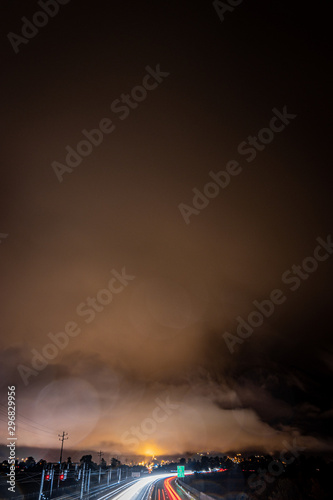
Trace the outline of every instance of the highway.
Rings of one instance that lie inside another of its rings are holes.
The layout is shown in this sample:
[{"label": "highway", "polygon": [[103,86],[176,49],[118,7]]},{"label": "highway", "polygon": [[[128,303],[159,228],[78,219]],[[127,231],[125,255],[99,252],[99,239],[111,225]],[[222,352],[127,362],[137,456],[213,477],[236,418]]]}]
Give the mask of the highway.
[{"label": "highway", "polygon": [[[175,473],[169,474],[150,475],[143,478],[126,480],[110,485],[99,486],[91,489],[90,492],[84,492],[83,500],[171,500],[190,500],[175,484]],[[80,500],[80,491],[70,495],[64,495],[57,498],[57,500]]]},{"label": "highway", "polygon": [[[94,498],[97,500],[110,500],[108,499],[117,500],[188,500],[188,497],[184,498],[179,496],[176,491],[173,490],[173,483],[175,478],[175,474],[165,474],[161,475],[151,475],[145,478],[139,479],[132,483],[123,486],[121,490],[105,491],[101,494],[97,494]],[[92,498],[90,494],[90,499]]]},{"label": "highway", "polygon": [[160,479],[155,483],[152,491],[151,500],[189,500],[189,496],[186,495],[177,485],[175,481],[177,476],[173,475],[166,478]]},{"label": "highway", "polygon": [[[91,492],[84,492],[83,499],[95,500],[115,497],[140,480],[138,479],[127,480],[129,479],[108,485],[96,486],[89,491]],[[56,498],[56,500],[80,500],[80,492],[76,491],[75,493],[62,495]]]}]

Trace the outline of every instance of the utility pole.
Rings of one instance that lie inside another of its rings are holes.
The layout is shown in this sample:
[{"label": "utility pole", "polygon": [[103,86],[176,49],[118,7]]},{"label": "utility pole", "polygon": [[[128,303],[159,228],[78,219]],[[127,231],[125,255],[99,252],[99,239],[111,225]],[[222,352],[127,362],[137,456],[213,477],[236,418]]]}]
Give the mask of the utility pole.
[{"label": "utility pole", "polygon": [[68,433],[64,433],[66,432],[64,430],[61,436],[59,433],[59,441],[61,441],[61,448],[60,455],[59,468],[57,486],[57,488],[59,488],[60,482],[60,477],[62,460],[63,448],[63,442],[68,439]]},{"label": "utility pole", "polygon": [[88,463],[86,469],[86,473],[85,482],[84,489],[85,493],[87,491],[88,483],[89,470],[90,470],[88,466]]},{"label": "utility pole", "polygon": [[42,493],[43,491],[43,486],[45,473],[45,469],[43,468],[42,472],[41,481],[39,495],[38,500],[41,500]]},{"label": "utility pole", "polygon": [[88,491],[88,499],[89,497],[90,485],[91,469],[89,469],[88,479],[88,483],[87,487]]},{"label": "utility pole", "polygon": [[51,478],[50,493],[50,499],[52,495],[53,486],[54,476],[54,471],[55,473],[53,466],[53,465],[52,463],[51,470]]},{"label": "utility pole", "polygon": [[84,499],[83,498],[84,486],[84,482],[85,476],[84,478],[85,472],[85,463],[83,463],[82,470],[82,478],[81,483],[80,500]]},{"label": "utility pole", "polygon": [[99,470],[98,483],[100,483],[101,479],[101,465],[102,461],[101,463],[103,453],[104,452],[100,451],[97,453],[100,459]]},{"label": "utility pole", "polygon": [[63,447],[63,442],[68,439],[68,433],[64,433],[66,432],[64,430],[61,436],[59,433],[59,441],[61,441],[61,448],[60,455],[60,459],[59,464],[60,462],[60,468],[61,466],[62,461]]}]

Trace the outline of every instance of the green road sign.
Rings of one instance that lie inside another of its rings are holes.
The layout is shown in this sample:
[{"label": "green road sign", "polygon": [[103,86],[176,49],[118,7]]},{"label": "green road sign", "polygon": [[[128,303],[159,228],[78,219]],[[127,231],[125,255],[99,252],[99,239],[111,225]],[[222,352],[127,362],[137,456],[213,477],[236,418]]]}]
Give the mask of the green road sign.
[{"label": "green road sign", "polygon": [[184,478],[185,476],[185,467],[183,466],[177,466],[177,477],[180,478]]}]

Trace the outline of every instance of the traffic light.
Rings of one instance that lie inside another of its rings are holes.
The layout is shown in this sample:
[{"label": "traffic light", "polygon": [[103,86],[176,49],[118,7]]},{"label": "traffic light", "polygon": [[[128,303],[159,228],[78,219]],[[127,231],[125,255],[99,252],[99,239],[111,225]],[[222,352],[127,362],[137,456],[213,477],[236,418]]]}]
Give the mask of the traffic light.
[{"label": "traffic light", "polygon": [[50,481],[51,477],[50,473],[48,471],[45,475],[45,481]]},{"label": "traffic light", "polygon": [[59,478],[62,482],[63,481],[67,478],[67,470],[66,470],[62,472],[61,472],[59,476]]}]

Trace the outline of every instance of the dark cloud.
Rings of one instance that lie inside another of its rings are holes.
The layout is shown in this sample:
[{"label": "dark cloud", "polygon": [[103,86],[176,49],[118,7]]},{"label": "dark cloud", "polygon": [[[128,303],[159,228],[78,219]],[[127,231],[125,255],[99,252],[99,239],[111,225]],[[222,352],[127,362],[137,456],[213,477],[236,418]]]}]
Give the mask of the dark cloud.
[{"label": "dark cloud", "polygon": [[[115,453],[183,453],[187,450],[280,449],[285,439],[297,439],[309,450],[331,449],[332,381],[331,305],[333,257],[321,262],[294,292],[281,276],[313,254],[319,236],[325,240],[331,232],[331,170],[327,168],[331,145],[324,132],[328,129],[327,98],[330,94],[327,76],[328,55],[324,28],[317,39],[308,28],[325,17],[322,9],[300,10],[295,6],[243,3],[222,23],[210,2],[195,6],[188,2],[150,5],[88,5],[80,9],[72,1],[15,55],[6,37],[3,41],[4,62],[3,89],[3,173],[0,191],[4,217],[0,231],[10,235],[0,243],[1,296],[3,337],[0,356],[1,408],[5,409],[6,385],[17,384],[21,447],[56,448],[57,432],[67,429],[72,449],[91,450],[104,447]],[[112,118],[116,129],[59,183],[50,164],[65,161],[67,144],[75,149],[83,137],[82,129],[95,129],[104,117]],[[264,301],[278,287],[287,299],[231,354],[223,337],[225,332],[236,334],[238,316],[246,320],[258,301]],[[202,192],[212,172],[223,171],[230,160],[238,161],[243,170],[186,224],[179,210],[179,203],[193,204],[194,188]],[[123,120],[109,109],[112,102],[141,83],[149,66],[156,67],[170,74]],[[297,117],[260,150],[252,162],[238,151],[239,144],[269,125],[274,110],[285,108]],[[64,333],[67,323],[76,322],[80,331],[24,384],[17,366],[32,368],[32,356],[43,355],[52,334]],[[114,271],[123,270],[135,277],[110,303],[95,311],[91,323],[77,309],[106,289]],[[150,434],[133,444],[132,428],[142,426],[166,397],[180,405]],[[5,31],[21,31],[21,16],[32,17],[35,6],[16,1],[4,14]],[[132,444],[126,444],[123,433],[131,433]]]}]

